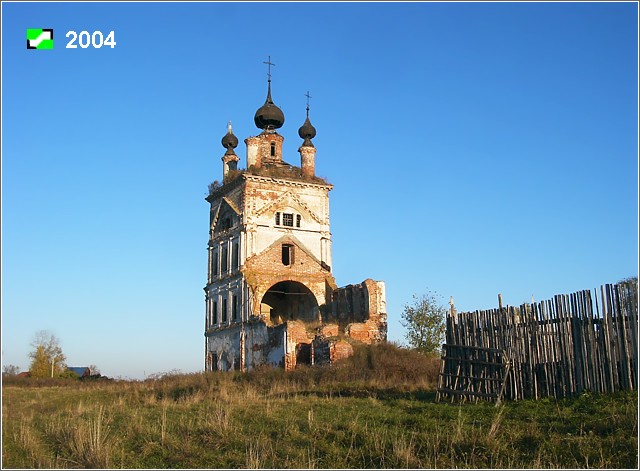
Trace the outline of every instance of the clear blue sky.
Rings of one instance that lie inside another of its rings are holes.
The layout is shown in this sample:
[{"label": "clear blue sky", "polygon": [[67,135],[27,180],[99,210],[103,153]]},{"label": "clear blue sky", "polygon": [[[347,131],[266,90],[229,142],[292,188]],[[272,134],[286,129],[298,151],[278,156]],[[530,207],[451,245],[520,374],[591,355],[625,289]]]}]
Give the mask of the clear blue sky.
[{"label": "clear blue sky", "polygon": [[[207,184],[221,177],[222,138],[231,119],[243,168],[245,160],[244,138],[258,134],[252,118],[265,99],[268,54],[273,61],[273,100],[284,111],[284,160],[299,165],[297,128],[304,122],[307,89],[312,96],[310,118],[316,128],[317,172],[335,185],[331,198],[334,276],[340,286],[372,278],[386,281],[390,340],[403,341],[400,313],[413,294],[436,291],[445,306],[452,295],[459,311],[495,308],[499,292],[512,305],[599,286],[638,274],[638,5],[634,3],[2,3],[2,362],[27,369],[29,345],[36,331],[46,329],[58,335],[70,366],[97,365],[107,376],[137,378],[174,369],[190,372],[204,368],[204,293],[208,232]],[[115,31],[116,48],[65,49],[67,31]],[[26,28],[54,28],[55,48],[50,51],[26,50]]]}]

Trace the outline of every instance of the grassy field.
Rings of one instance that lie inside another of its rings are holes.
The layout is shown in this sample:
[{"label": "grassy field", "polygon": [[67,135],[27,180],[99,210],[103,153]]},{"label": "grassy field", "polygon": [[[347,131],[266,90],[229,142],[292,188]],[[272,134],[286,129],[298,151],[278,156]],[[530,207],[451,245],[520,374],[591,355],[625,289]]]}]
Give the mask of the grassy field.
[{"label": "grassy field", "polygon": [[278,370],[263,370],[247,374],[229,373],[166,375],[142,382],[128,381],[103,382],[4,380],[2,394],[2,468],[426,468],[637,468],[638,409],[636,392],[597,397],[587,393],[576,399],[509,402],[497,408],[492,404],[435,404],[435,382],[438,362],[390,345],[357,350],[356,356],[332,368],[301,369],[288,373]]}]

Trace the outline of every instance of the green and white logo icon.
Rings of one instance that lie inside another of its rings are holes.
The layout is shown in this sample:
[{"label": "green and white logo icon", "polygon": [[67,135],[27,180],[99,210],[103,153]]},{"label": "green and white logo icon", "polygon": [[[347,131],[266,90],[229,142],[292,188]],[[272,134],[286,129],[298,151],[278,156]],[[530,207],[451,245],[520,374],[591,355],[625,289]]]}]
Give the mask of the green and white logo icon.
[{"label": "green and white logo icon", "polygon": [[26,33],[27,37],[27,49],[53,49],[54,44],[53,39],[53,29],[32,29],[28,28]]}]

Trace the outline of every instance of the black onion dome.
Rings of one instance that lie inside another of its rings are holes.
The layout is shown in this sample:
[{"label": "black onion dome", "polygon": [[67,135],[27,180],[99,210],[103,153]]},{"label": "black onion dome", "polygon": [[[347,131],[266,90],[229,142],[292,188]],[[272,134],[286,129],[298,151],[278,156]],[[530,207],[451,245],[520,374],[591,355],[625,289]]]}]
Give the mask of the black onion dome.
[{"label": "black onion dome", "polygon": [[316,135],[316,130],[311,123],[308,116],[307,117],[303,125],[299,128],[298,133],[300,137],[306,140],[307,139],[311,139],[315,137]]},{"label": "black onion dome", "polygon": [[230,122],[228,126],[228,131],[226,135],[223,137],[221,142],[223,147],[224,147],[228,150],[236,148],[238,144],[238,140],[236,136],[233,134],[231,124]]},{"label": "black onion dome", "polygon": [[269,82],[267,98],[263,106],[256,111],[254,118],[254,122],[259,129],[268,130],[272,130],[280,128],[284,123],[285,119],[282,110],[274,104],[271,97],[270,82]]}]

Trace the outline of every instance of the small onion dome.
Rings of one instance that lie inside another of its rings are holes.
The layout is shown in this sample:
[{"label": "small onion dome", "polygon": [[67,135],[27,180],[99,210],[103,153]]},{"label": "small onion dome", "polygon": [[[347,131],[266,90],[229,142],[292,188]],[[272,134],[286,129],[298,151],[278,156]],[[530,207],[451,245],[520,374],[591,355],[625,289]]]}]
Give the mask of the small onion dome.
[{"label": "small onion dome", "polygon": [[316,130],[311,123],[308,116],[307,117],[303,125],[299,128],[298,133],[300,137],[306,140],[307,139],[311,139],[315,137],[316,135]]},{"label": "small onion dome", "polygon": [[316,130],[311,123],[309,119],[309,109],[307,106],[307,116],[305,121],[303,125],[299,128],[298,133],[301,138],[304,139],[303,146],[307,146],[314,147],[311,141],[316,135]]},{"label": "small onion dome", "polygon": [[267,98],[263,106],[256,111],[254,118],[255,125],[260,129],[267,130],[274,130],[280,128],[284,123],[285,119],[282,110],[274,104],[271,97],[270,82],[269,80],[268,93]]},{"label": "small onion dome", "polygon": [[221,142],[223,147],[227,148],[227,153],[234,153],[233,150],[238,145],[238,141],[237,137],[233,134],[232,130],[231,121],[228,125],[228,130],[227,134],[223,137]]}]

